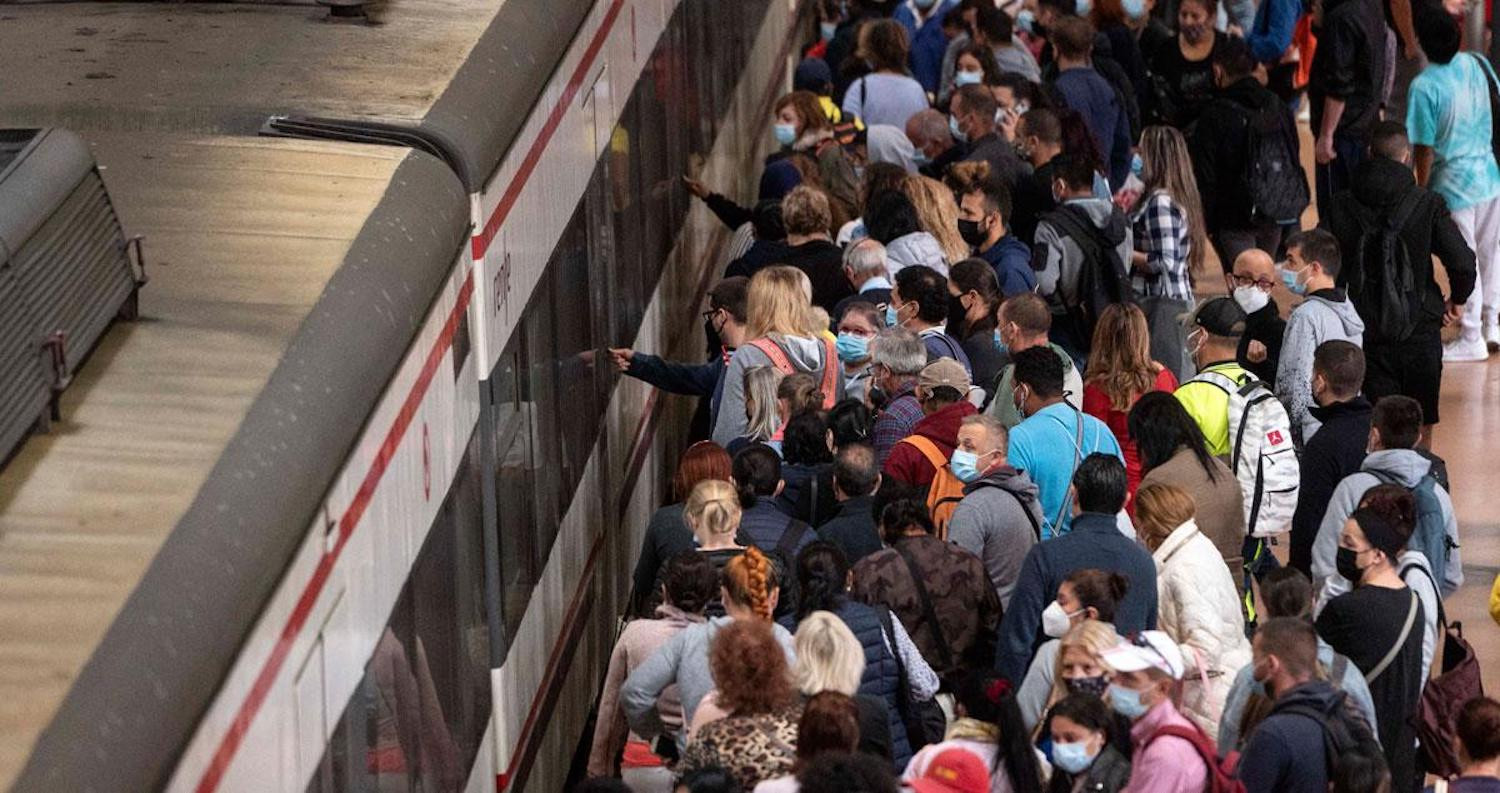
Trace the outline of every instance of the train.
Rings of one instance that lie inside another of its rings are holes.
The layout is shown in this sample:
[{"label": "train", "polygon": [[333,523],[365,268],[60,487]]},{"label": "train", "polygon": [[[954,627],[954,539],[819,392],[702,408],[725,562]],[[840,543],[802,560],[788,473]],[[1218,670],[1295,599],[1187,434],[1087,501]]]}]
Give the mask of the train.
[{"label": "train", "polygon": [[780,0],[293,0],[283,3],[19,3],[0,12],[0,127],[68,131],[86,143],[124,232],[114,240],[144,272],[126,315],[109,323],[58,398],[51,425],[26,437],[0,469],[0,782],[14,791],[496,791],[561,789],[573,764],[630,590],[630,573],[649,515],[662,500],[692,406],[614,373],[606,348],[619,345],[691,358],[702,353],[697,312],[730,232],[687,194],[680,177],[688,173],[731,195],[751,197],[772,104],[784,90],[808,9]]}]

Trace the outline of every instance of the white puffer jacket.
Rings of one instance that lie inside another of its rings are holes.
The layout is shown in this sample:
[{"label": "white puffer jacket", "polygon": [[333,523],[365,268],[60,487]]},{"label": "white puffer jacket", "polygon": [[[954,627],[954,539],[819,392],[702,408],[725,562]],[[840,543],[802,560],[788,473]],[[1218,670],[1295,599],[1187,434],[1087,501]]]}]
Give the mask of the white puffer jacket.
[{"label": "white puffer jacket", "polygon": [[1245,635],[1244,621],[1234,581],[1217,547],[1189,520],[1171,533],[1152,555],[1158,569],[1159,628],[1180,644],[1187,669],[1184,677],[1182,711],[1211,736],[1217,736],[1226,698],[1237,670],[1251,662],[1251,646]]}]

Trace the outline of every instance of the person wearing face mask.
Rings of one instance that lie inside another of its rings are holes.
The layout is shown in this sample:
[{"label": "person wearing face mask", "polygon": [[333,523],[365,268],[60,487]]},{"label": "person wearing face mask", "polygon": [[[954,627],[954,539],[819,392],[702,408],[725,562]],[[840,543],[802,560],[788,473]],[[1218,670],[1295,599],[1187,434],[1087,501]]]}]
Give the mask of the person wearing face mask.
[{"label": "person wearing face mask", "polygon": [[1037,488],[1027,474],[1012,467],[1007,460],[1008,432],[1000,423],[990,417],[975,415],[964,418],[959,429],[956,446],[950,457],[950,469],[965,485],[963,498],[956,508],[948,525],[948,540],[981,558],[1003,606],[1007,607],[1026,553],[1038,540],[1041,512]]},{"label": "person wearing face mask", "polygon": [[[1094,592],[1105,591],[1119,603],[1112,616],[1118,630],[1124,634],[1156,627],[1158,614],[1155,567],[1148,553],[1136,542],[1119,531],[1115,518],[1125,504],[1125,477],[1122,463],[1110,455],[1095,454],[1085,457],[1073,479],[1076,500],[1074,529],[1069,533],[1034,545],[1028,552],[1002,622],[996,653],[996,668],[1008,676],[1021,680],[1044,637],[1037,634],[1044,629],[1057,634],[1066,627],[1063,623],[1089,616],[1091,608],[1097,617],[1106,618],[1105,597]],[[1127,582],[1123,590],[1112,579],[1106,579],[1107,590],[1079,583],[1072,575],[1086,569],[1117,572]],[[1072,587],[1074,604],[1061,603],[1064,581]]]},{"label": "person wearing face mask", "polygon": [[882,327],[879,311],[873,303],[861,301],[846,302],[836,328],[837,335],[836,352],[844,367],[845,389],[846,399],[863,400],[870,383],[871,376],[870,343]]},{"label": "person wearing face mask", "polygon": [[1223,36],[1213,29],[1218,10],[1218,0],[1181,0],[1177,6],[1177,36],[1174,42],[1158,49],[1149,63],[1149,71],[1154,77],[1153,90],[1148,99],[1150,123],[1186,129],[1196,122],[1203,109],[1215,95],[1214,54]]},{"label": "person wearing face mask", "polygon": [[1058,702],[1049,712],[1053,773],[1048,789],[1049,793],[1075,793],[1079,791],[1094,793],[1117,793],[1124,788],[1129,779],[1131,765],[1126,756],[1109,742],[1109,732],[1113,725],[1111,712],[1098,696],[1087,694],[1073,694]]},{"label": "person wearing face mask", "polygon": [[835,136],[834,124],[824,111],[817,95],[810,91],[800,90],[781,96],[774,105],[772,134],[783,152],[804,154],[816,160],[823,187],[838,204],[838,210],[832,214],[845,218],[854,217],[858,182],[852,165]]},{"label": "person wearing face mask", "polygon": [[[1249,375],[1235,357],[1245,331],[1246,316],[1235,300],[1223,296],[1204,300],[1188,319],[1187,350],[1201,376],[1206,373],[1217,373],[1233,382],[1241,382]],[[1210,454],[1226,459],[1232,450],[1229,434],[1229,396],[1225,389],[1208,380],[1195,378],[1181,384],[1174,393],[1200,430]]]},{"label": "person wearing face mask", "polygon": [[965,152],[964,147],[955,141],[950,130],[947,117],[940,111],[929,108],[912,115],[903,128],[914,149],[913,159],[920,174],[932,177],[941,177],[952,163],[957,162]]},{"label": "person wearing face mask", "polygon": [[1275,264],[1271,256],[1265,250],[1250,248],[1233,259],[1233,269],[1227,284],[1233,299],[1246,314],[1244,331],[1236,351],[1236,359],[1241,366],[1266,383],[1275,383],[1286,324],[1271,293],[1278,281]]},{"label": "person wearing face mask", "polygon": [[1367,454],[1373,410],[1371,402],[1359,393],[1365,370],[1365,358],[1360,348],[1348,342],[1335,340],[1321,344],[1315,353],[1313,367],[1313,393],[1317,406],[1310,410],[1322,424],[1320,431],[1305,445],[1301,459],[1298,500],[1289,535],[1289,565],[1310,576],[1312,572],[1312,549],[1329,501],[1341,480],[1358,471]]},{"label": "person wearing face mask", "polygon": [[1021,114],[1016,123],[1013,142],[1018,154],[1033,167],[1032,174],[1019,185],[1014,193],[1014,214],[1009,218],[1012,234],[1028,244],[1035,239],[1038,221],[1042,216],[1056,207],[1057,202],[1053,194],[1053,183],[1056,179],[1057,160],[1062,153],[1062,128],[1057,114],[1049,108],[1033,106]]},{"label": "person wearing face mask", "polygon": [[900,326],[913,331],[921,338],[928,352],[929,363],[948,357],[959,363],[967,375],[972,376],[972,366],[960,342],[945,332],[945,325],[950,313],[951,296],[945,275],[932,268],[920,265],[906,266],[897,272],[890,300],[886,308],[886,324],[891,327]]},{"label": "person wearing face mask", "polygon": [[1131,774],[1127,789],[1135,793],[1173,793],[1206,790],[1212,772],[1208,765],[1214,756],[1212,741],[1176,708],[1171,692],[1183,678],[1185,666],[1177,643],[1164,633],[1152,630],[1142,632],[1132,640],[1124,639],[1104,654],[1104,662],[1114,671],[1107,692],[1107,698],[1112,709],[1132,722],[1130,730],[1133,751]]},{"label": "person wearing face mask", "polygon": [[955,49],[950,43],[950,50],[954,55],[952,70],[945,78],[945,85],[935,104],[939,107],[948,107],[952,111],[951,103],[958,90],[966,86],[973,85],[987,88],[996,82],[1000,74],[1000,70],[989,47],[982,44],[973,43],[967,34],[962,34],[954,39],[954,43],[963,43]]},{"label": "person wearing face mask", "polygon": [[1217,737],[1232,674],[1250,660],[1250,649],[1235,581],[1215,544],[1206,537],[1193,520],[1197,505],[1185,490],[1171,485],[1151,485],[1140,488],[1136,496],[1135,525],[1142,544],[1151,551],[1158,570],[1159,629],[1177,641],[1184,656],[1186,672],[1181,695],[1181,709],[1208,735]]},{"label": "person wearing face mask", "polygon": [[920,400],[923,417],[913,426],[911,434],[897,443],[884,463],[882,474],[888,480],[902,483],[925,490],[931,485],[944,461],[951,456],[957,442],[957,433],[963,418],[976,414],[976,409],[965,397],[970,385],[966,373],[954,360],[941,358],[924,367],[918,379],[915,395]]},{"label": "person wearing face mask", "polygon": [[[1048,348],[1057,356],[1064,369],[1063,388],[1066,402],[1081,411],[1084,386],[1078,369],[1066,351],[1049,340],[1052,315],[1044,299],[1032,292],[1026,292],[1008,298],[1000,305],[995,341],[1008,360],[1021,352],[1036,347]],[[988,403],[982,411],[1010,430],[1020,424],[1023,418],[1014,399],[1010,398],[1016,391],[1014,363],[1008,361],[1000,372],[999,376],[988,389]]]},{"label": "person wearing face mask", "polygon": [[926,365],[927,353],[921,339],[909,330],[897,327],[889,327],[879,333],[871,344],[871,386],[867,396],[872,405],[878,409],[871,435],[879,466],[883,466],[896,444],[909,435],[924,415],[915,391],[919,374]]},{"label": "person wearing face mask", "polygon": [[972,182],[969,189],[961,194],[959,204],[960,209],[959,232],[973,248],[975,256],[987,263],[993,270],[1001,295],[1006,298],[1034,291],[1036,284],[1036,277],[1030,266],[1031,252],[1029,246],[1014,234],[1008,233],[1007,219],[1011,217],[1010,191],[986,172],[985,176]]},{"label": "person wearing face mask", "polygon": [[1330,750],[1341,753],[1360,747],[1379,749],[1370,727],[1354,710],[1346,695],[1320,676],[1318,664],[1318,636],[1310,623],[1294,617],[1280,617],[1261,625],[1254,638],[1254,679],[1274,701],[1272,709],[1251,735],[1239,761],[1240,777],[1248,793],[1325,793],[1339,757],[1330,755]]},{"label": "person wearing face mask", "polygon": [[1314,229],[1293,234],[1287,241],[1287,259],[1279,268],[1281,281],[1291,291],[1306,298],[1290,315],[1284,335],[1274,392],[1286,406],[1295,439],[1300,446],[1317,431],[1319,424],[1309,411],[1312,401],[1311,383],[1313,354],[1318,346],[1329,340],[1340,339],[1362,346],[1365,325],[1344,289],[1336,286],[1341,269],[1341,253],[1337,239],[1325,229]]},{"label": "person wearing face mask", "polygon": [[1083,693],[1102,698],[1107,683],[1100,655],[1119,641],[1113,622],[1118,604],[1128,590],[1129,583],[1122,574],[1086,567],[1069,574],[1058,587],[1056,599],[1042,612],[1043,633],[1050,638],[1037,649],[1018,693],[1018,701],[1027,726],[1043,737],[1046,733],[1044,716],[1052,705],[1071,694]]},{"label": "person wearing face mask", "polygon": [[[949,312],[944,333],[958,341],[973,369],[973,383],[993,383],[1006,361],[995,344],[996,313],[1001,297],[994,273],[987,263],[976,257],[957,262],[950,271],[948,280]],[[968,395],[977,405],[982,403],[983,391],[976,389]]]},{"label": "person wearing face mask", "polygon": [[956,90],[950,106],[951,118],[957,131],[955,137],[968,142],[963,162],[987,162],[990,167],[990,177],[997,180],[1008,189],[1013,189],[1026,174],[1028,167],[1021,162],[1010,142],[999,133],[996,124],[997,106],[992,92],[986,85],[966,85]]},{"label": "person wearing face mask", "polygon": [[1348,656],[1366,676],[1375,706],[1380,739],[1392,779],[1392,790],[1413,790],[1417,784],[1416,731],[1409,716],[1415,711],[1422,690],[1423,604],[1397,573],[1396,559],[1408,541],[1410,528],[1395,524],[1372,509],[1358,509],[1344,523],[1338,542],[1337,567],[1342,575],[1356,584],[1354,589],[1330,600],[1316,619],[1316,630],[1334,650]]}]

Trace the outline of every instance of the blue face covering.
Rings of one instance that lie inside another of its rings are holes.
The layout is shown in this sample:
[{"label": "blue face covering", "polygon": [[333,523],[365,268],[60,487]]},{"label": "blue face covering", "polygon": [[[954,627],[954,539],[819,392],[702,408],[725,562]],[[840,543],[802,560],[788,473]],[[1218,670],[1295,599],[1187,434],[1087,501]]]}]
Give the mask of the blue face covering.
[{"label": "blue face covering", "polygon": [[995,348],[1002,354],[1007,355],[1009,354],[1008,345],[1004,342],[1000,331],[996,329],[993,335]]},{"label": "blue face covering", "polygon": [[796,129],[794,124],[776,123],[773,127],[773,134],[777,143],[783,146],[791,145],[796,140]]},{"label": "blue face covering", "polygon": [[1060,743],[1054,742],[1052,749],[1052,760],[1054,764],[1070,774],[1077,775],[1088,769],[1094,761],[1097,753],[1090,753],[1086,742],[1068,743]]},{"label": "blue face covering", "polygon": [[885,318],[886,327],[894,327],[898,325],[898,312],[894,303],[888,303],[886,307]]},{"label": "blue face covering", "polygon": [[833,22],[820,22],[820,36],[823,41],[830,41],[835,35],[837,28],[837,23]]},{"label": "blue face covering", "polygon": [[1075,0],[1075,11],[1080,16],[1086,16],[1089,14],[1092,5],[1091,0]]},{"label": "blue face covering", "polygon": [[950,458],[950,470],[961,482],[968,483],[977,480],[980,476],[980,472],[977,467],[978,456],[974,453],[960,449],[955,449]]},{"label": "blue face covering", "polygon": [[954,139],[959,142],[967,142],[967,137],[961,130],[955,116],[949,116],[949,125],[950,131]]},{"label": "blue face covering", "polygon": [[1136,721],[1144,715],[1149,709],[1141,700],[1141,692],[1111,684],[1108,689],[1108,695],[1111,707],[1117,713],[1132,721]]},{"label": "blue face covering", "polygon": [[1295,295],[1305,295],[1307,290],[1306,285],[1300,281],[1297,272],[1278,265],[1277,270],[1278,274],[1284,286]]},{"label": "blue face covering", "polygon": [[927,165],[931,162],[931,158],[921,149],[914,149],[911,159],[913,164],[919,167]]},{"label": "blue face covering", "polygon": [[1132,19],[1138,20],[1144,17],[1146,13],[1144,6],[1144,0],[1122,0],[1122,7],[1126,14]]},{"label": "blue face covering", "polygon": [[1025,32],[1034,34],[1035,22],[1035,13],[1028,9],[1023,9],[1018,12],[1016,19],[1016,26]]},{"label": "blue face covering", "polygon": [[1130,165],[1132,173],[1139,178],[1143,171],[1144,166],[1143,161],[1140,155],[1137,153],[1132,155],[1131,165]]},{"label": "blue face covering", "polygon": [[973,84],[980,84],[983,80],[983,71],[969,71],[961,70],[954,73],[954,83],[955,87],[960,87]]},{"label": "blue face covering", "polygon": [[866,360],[869,356],[868,349],[869,339],[849,333],[841,333],[837,335],[836,348],[839,359],[846,363],[856,363]]}]

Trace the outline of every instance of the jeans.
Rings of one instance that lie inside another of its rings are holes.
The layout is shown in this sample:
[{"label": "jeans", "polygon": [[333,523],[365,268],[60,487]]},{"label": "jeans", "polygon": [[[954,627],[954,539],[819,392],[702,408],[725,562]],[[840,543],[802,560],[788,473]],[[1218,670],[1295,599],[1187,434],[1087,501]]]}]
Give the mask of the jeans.
[{"label": "jeans", "polygon": [[1335,159],[1326,164],[1314,164],[1315,176],[1316,199],[1320,217],[1325,217],[1333,195],[1351,187],[1354,170],[1366,157],[1365,144],[1353,137],[1348,136],[1335,132],[1333,142]]}]

